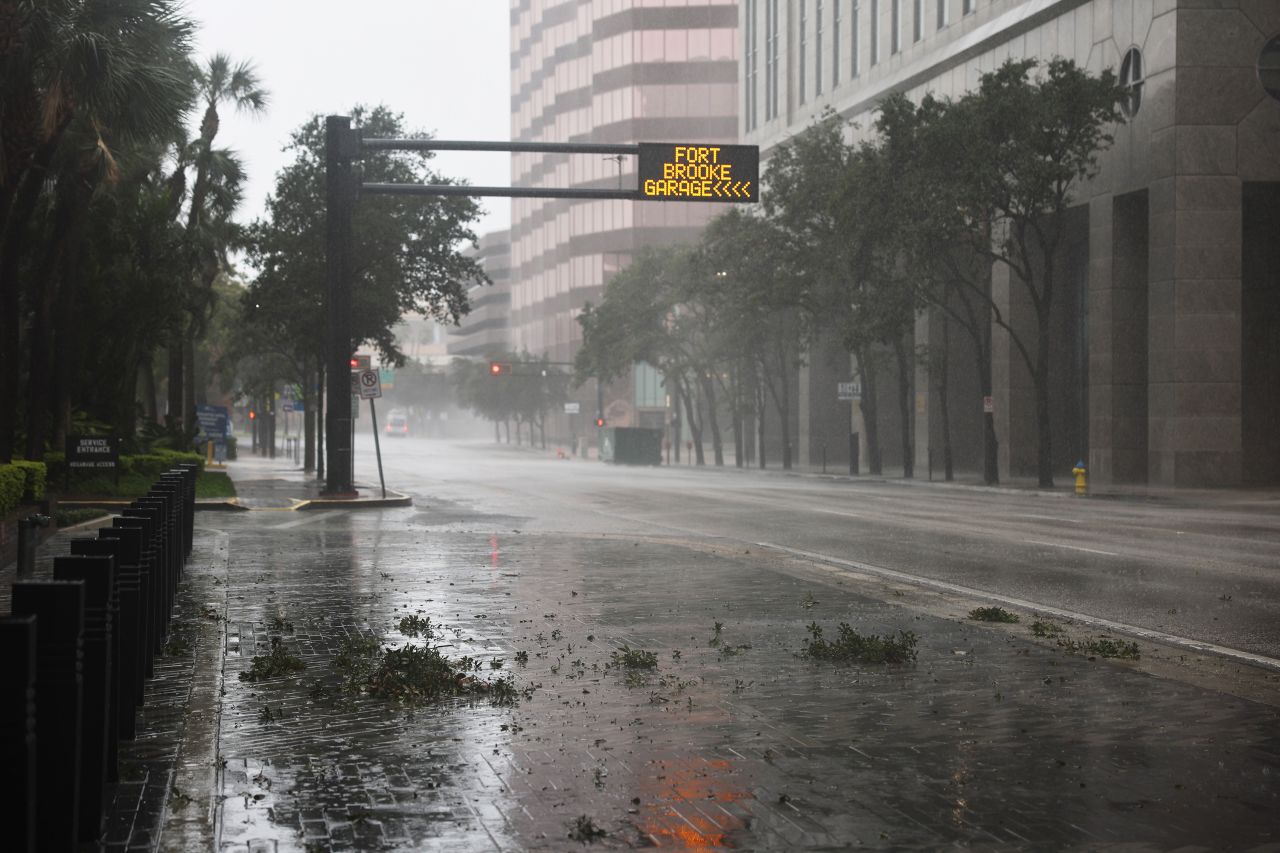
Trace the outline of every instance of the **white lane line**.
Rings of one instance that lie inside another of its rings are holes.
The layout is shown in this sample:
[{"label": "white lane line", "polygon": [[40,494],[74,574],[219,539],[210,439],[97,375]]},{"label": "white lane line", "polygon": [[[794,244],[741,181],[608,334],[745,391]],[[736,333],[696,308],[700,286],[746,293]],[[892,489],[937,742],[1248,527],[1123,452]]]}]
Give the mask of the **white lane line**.
[{"label": "white lane line", "polygon": [[294,528],[313,523],[335,515],[341,514],[342,510],[328,510],[330,511],[312,512],[308,512],[304,517],[272,526],[272,529],[285,529]]},{"label": "white lane line", "polygon": [[767,548],[829,565],[847,568],[909,584],[972,597],[998,601],[1002,603],[1088,624],[1155,642],[1245,662],[1274,670],[1280,670],[1280,660],[1241,650],[1114,621],[1009,596],[915,575],[879,566],[766,542],[754,542],[758,547]]},{"label": "white lane line", "polygon": [[1081,524],[1083,521],[1079,519],[1073,519],[1069,518],[1045,515],[1022,513],[1010,513],[1007,517],[1015,518],[1050,521],[1057,523]]},{"label": "white lane line", "polygon": [[1038,540],[1023,539],[1022,542],[1026,544],[1030,544],[1067,549],[1097,554],[1112,556],[1120,556],[1119,553],[1102,550]]}]

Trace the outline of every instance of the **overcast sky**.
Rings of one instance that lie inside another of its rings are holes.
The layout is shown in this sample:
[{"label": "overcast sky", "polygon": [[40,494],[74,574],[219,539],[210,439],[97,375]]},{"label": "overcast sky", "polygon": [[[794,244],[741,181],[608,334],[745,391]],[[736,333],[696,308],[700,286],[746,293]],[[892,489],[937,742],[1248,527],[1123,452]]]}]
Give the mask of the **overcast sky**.
[{"label": "overcast sky", "polygon": [[[241,222],[260,216],[277,172],[290,159],[281,151],[291,132],[314,114],[347,114],[354,104],[384,104],[405,116],[407,129],[428,131],[442,139],[507,140],[510,135],[508,0],[365,0],[355,3],[326,0],[187,0],[187,13],[201,24],[197,51],[202,58],[219,51],[254,63],[272,100],[267,115],[260,118],[223,111],[218,143],[240,152],[250,176]],[[434,161],[441,174],[467,180],[474,185],[510,185],[509,154],[441,152]],[[485,214],[475,228],[477,235],[509,226],[510,207],[507,199],[481,199]]]}]

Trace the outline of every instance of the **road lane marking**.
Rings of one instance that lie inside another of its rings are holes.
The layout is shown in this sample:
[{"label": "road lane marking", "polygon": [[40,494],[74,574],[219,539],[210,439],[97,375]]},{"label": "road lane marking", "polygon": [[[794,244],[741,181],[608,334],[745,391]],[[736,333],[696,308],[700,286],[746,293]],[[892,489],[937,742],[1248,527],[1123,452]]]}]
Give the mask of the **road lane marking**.
[{"label": "road lane marking", "polygon": [[1035,514],[1021,513],[1011,513],[1006,517],[1015,518],[1050,521],[1057,523],[1081,524],[1083,521],[1079,519],[1073,519],[1062,517]]},{"label": "road lane marking", "polygon": [[1103,628],[1150,641],[1244,662],[1274,670],[1280,670],[1280,659],[1141,627],[1118,622],[1061,608],[1041,604],[1014,597],[911,574],[875,565],[766,542],[753,542],[758,547],[772,549],[795,556],[833,566],[848,568],[876,576],[914,585],[975,598],[993,600],[1001,603]]},{"label": "road lane marking", "polygon": [[1061,548],[1097,554],[1112,556],[1120,556],[1119,552],[1114,552],[1084,547],[1038,540],[1023,539],[1022,542],[1026,544],[1030,544]]}]

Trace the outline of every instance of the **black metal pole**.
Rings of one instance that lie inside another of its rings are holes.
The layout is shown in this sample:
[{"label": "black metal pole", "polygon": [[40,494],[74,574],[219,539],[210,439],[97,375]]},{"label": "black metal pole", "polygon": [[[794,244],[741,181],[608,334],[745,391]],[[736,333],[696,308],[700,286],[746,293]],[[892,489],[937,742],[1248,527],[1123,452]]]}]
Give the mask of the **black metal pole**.
[{"label": "black metal pole", "polygon": [[376,415],[375,399],[371,397],[369,399],[373,434],[375,443],[375,452],[377,461],[382,499],[386,498],[385,480],[380,450],[380,440]]},{"label": "black metal pole", "polygon": [[327,116],[326,121],[326,253],[328,309],[327,395],[326,432],[327,441],[326,494],[352,494],[352,416],[346,401],[349,395],[350,359],[352,351],[349,319],[351,298],[349,272],[350,268],[351,224],[355,180],[352,164],[353,155],[358,154],[359,140],[353,136],[349,116]]}]

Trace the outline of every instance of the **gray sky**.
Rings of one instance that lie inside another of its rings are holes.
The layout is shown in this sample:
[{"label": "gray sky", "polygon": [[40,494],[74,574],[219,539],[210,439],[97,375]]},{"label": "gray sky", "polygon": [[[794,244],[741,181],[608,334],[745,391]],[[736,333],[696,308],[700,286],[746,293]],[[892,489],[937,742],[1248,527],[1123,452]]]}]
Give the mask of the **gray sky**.
[{"label": "gray sky", "polygon": [[[509,81],[509,5],[507,0],[366,0],[354,4],[325,0],[187,0],[187,13],[201,24],[197,45],[202,58],[219,51],[254,63],[272,99],[267,116],[259,118],[224,112],[218,142],[241,153],[249,173],[248,191],[239,219],[246,222],[260,215],[276,173],[290,159],[281,151],[291,132],[313,114],[348,113],[353,105],[382,103],[405,116],[407,129],[428,131],[442,139],[506,140],[510,136]],[[435,166],[443,174],[479,185],[510,185],[509,155],[443,152],[436,155]],[[475,227],[477,235],[510,225],[509,200],[481,199],[485,214]]]}]

